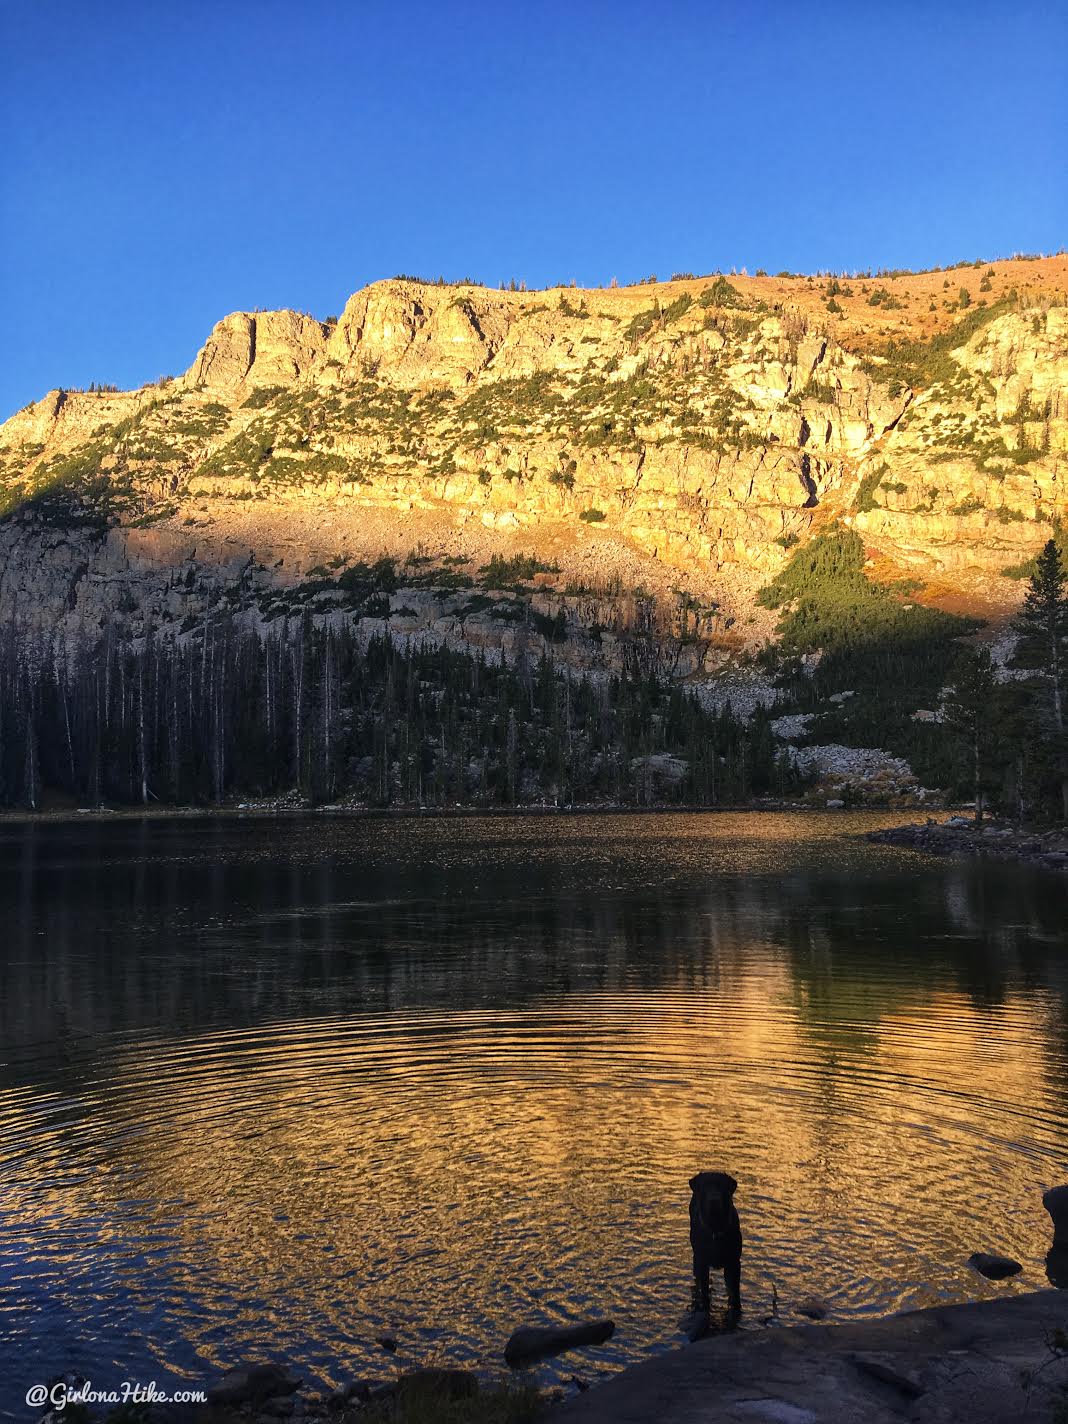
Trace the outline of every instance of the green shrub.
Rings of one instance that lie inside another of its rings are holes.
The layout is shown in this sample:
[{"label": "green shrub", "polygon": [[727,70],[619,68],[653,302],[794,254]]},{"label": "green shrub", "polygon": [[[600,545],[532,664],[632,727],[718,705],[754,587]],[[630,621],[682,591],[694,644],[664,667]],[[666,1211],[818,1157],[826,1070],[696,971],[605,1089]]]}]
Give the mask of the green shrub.
[{"label": "green shrub", "polygon": [[959,516],[965,516],[982,511],[985,507],[984,502],[975,495],[969,495],[966,499],[951,508],[950,513]]},{"label": "green shrub", "polygon": [[594,507],[590,507],[580,513],[579,518],[583,521],[589,523],[598,523],[603,522],[606,518],[606,514],[602,511]]},{"label": "green shrub", "polygon": [[259,387],[251,392],[249,396],[242,402],[242,409],[260,409],[270,404],[275,398],[283,393],[284,387],[275,385]]},{"label": "green shrub", "polygon": [[635,315],[628,324],[623,333],[626,340],[631,343],[638,341],[652,330],[659,320],[661,311],[658,305],[644,310]]},{"label": "green shrub", "polygon": [[494,555],[482,570],[482,583],[484,588],[504,590],[515,588],[517,585],[528,582],[538,573],[557,573],[560,569],[555,565],[545,564],[532,555],[517,555],[509,559]]},{"label": "green shrub", "polygon": [[869,512],[880,507],[874,495],[878,489],[887,470],[885,463],[881,463],[862,476],[854,502],[854,508],[859,512]]},{"label": "green shrub", "polygon": [[747,304],[745,298],[726,278],[719,276],[712,285],[700,292],[699,303],[703,309],[712,306],[726,308],[744,308]]},{"label": "green shrub", "polygon": [[880,360],[867,359],[861,362],[862,369],[875,379],[888,382],[892,395],[906,389],[921,389],[943,382],[952,382],[961,375],[960,368],[949,353],[966,344],[984,325],[1015,306],[1015,298],[1011,295],[986,308],[976,308],[947,331],[938,334],[926,342],[915,341],[889,342]]}]

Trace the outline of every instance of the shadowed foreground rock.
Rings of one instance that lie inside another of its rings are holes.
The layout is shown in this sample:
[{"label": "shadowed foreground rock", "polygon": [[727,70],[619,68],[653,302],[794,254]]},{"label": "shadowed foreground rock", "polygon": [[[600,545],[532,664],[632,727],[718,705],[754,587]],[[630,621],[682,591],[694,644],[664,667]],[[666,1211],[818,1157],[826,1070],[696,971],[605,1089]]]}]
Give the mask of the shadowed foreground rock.
[{"label": "shadowed foreground rock", "polygon": [[273,1398],[290,1396],[299,1388],[300,1381],[281,1366],[273,1364],[263,1364],[228,1372],[222,1380],[208,1391],[208,1404],[219,1406],[257,1405]]},{"label": "shadowed foreground rock", "polygon": [[1049,1346],[1056,1331],[1068,1329],[1068,1294],[1049,1290],[1002,1299],[924,1310],[858,1324],[810,1325],[713,1337],[636,1366],[557,1410],[553,1419],[590,1424],[793,1424],[898,1424],[904,1419],[924,1424],[999,1424],[1024,1417],[1047,1421],[1068,1385],[1068,1355],[1058,1357]]},{"label": "shadowed foreground rock", "polygon": [[507,1342],[504,1353],[506,1363],[513,1367],[521,1366],[540,1358],[583,1346],[602,1344],[612,1337],[615,1324],[609,1320],[596,1320],[558,1327],[541,1327],[527,1326],[518,1328]]}]

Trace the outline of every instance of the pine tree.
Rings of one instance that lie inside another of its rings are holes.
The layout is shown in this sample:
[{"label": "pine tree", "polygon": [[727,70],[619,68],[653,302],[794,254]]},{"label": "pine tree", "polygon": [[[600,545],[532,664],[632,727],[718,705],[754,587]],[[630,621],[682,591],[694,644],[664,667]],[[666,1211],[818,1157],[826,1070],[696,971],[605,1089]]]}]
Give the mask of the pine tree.
[{"label": "pine tree", "polygon": [[1051,538],[1038,557],[1023,606],[1014,623],[1017,640],[1012,659],[1012,666],[1029,674],[1028,680],[1033,691],[1032,718],[1034,729],[1045,745],[1059,785],[1062,817],[1068,823],[1068,746],[1065,734],[1065,706],[1068,699],[1068,602],[1065,573],[1056,541]]},{"label": "pine tree", "polygon": [[942,707],[943,723],[958,739],[967,755],[975,802],[975,818],[977,825],[982,822],[984,792],[989,780],[990,761],[994,739],[997,698],[997,683],[989,651],[984,648],[965,653],[956,666],[953,678],[944,695]]}]

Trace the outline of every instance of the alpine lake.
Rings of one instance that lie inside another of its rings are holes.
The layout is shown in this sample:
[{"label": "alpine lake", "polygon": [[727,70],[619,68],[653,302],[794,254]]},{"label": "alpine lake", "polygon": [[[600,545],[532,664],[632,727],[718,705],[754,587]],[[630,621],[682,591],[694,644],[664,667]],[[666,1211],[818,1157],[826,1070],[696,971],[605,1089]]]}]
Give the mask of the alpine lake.
[{"label": "alpine lake", "polygon": [[[704,1168],[733,1173],[744,1236],[742,1329],[799,1321],[798,1303],[820,1296],[834,1321],[1042,1287],[1050,1230],[1041,1190],[1068,1178],[1068,875],[989,859],[935,859],[863,838],[902,814],[752,812],[716,814],[110,817],[0,825],[0,1412],[25,1419],[28,1386],[73,1371],[108,1389],[129,1379],[197,1389],[237,1363],[276,1359],[319,1387],[435,1361],[499,1372],[504,1341],[517,1325],[610,1315],[617,1329],[609,1344],[538,1367],[538,1379],[592,1378],[679,1343],[678,1318],[689,1308],[688,1177]],[[973,1250],[1007,1252],[1025,1265],[1017,1279],[994,1286],[966,1266]]]}]

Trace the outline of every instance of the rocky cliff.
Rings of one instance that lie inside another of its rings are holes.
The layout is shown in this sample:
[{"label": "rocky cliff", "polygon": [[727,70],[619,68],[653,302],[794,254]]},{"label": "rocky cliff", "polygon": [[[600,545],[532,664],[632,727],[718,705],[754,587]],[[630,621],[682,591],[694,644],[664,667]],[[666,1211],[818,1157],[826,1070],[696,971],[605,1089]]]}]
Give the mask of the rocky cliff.
[{"label": "rocky cliff", "polygon": [[[626,640],[656,635],[677,673],[707,673],[768,636],[774,623],[753,598],[800,544],[835,520],[860,532],[877,575],[915,579],[922,601],[999,618],[1018,603],[1021,583],[1004,575],[1032,554],[1068,510],[1068,257],[969,265],[932,273],[843,278],[743,276],[688,278],[624,289],[508,291],[390,279],[356,292],[338,318],[323,322],[293,312],[237,313],[219,322],[185,375],[130,393],[53,391],[0,425],[0,623],[47,630],[75,643],[117,620],[130,634],[184,626],[215,609],[269,618],[304,607],[388,621],[395,630],[504,648],[556,634],[561,656],[581,664],[619,664]],[[398,572],[385,604],[369,609],[350,596],[365,566],[386,556]]]}]

